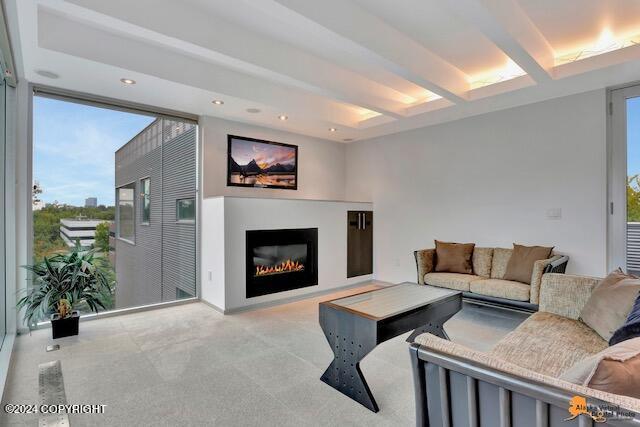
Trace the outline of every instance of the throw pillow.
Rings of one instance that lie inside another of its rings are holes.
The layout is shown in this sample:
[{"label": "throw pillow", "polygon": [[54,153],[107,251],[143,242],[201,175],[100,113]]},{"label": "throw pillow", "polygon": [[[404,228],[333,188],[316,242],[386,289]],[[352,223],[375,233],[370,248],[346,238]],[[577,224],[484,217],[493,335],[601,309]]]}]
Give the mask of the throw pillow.
[{"label": "throw pillow", "polygon": [[529,246],[516,245],[514,242],[513,247],[513,251],[508,263],[504,276],[504,280],[509,280],[529,284],[531,284],[531,279],[535,262],[539,260],[549,259],[553,247]]},{"label": "throw pillow", "polygon": [[577,363],[563,374],[560,379],[606,392],[640,399],[640,338],[634,338],[605,349],[597,354]]},{"label": "throw pillow", "polygon": [[625,322],[633,306],[637,296],[640,291],[640,279],[625,274],[619,269],[610,274],[595,287],[580,314],[579,319],[584,323],[591,328],[607,341],[611,339],[615,331],[621,327]]},{"label": "throw pillow", "polygon": [[625,323],[619,329],[615,331],[609,342],[609,346],[613,346],[619,343],[633,338],[640,337],[640,294],[639,294],[631,311]]},{"label": "throw pillow", "polygon": [[435,240],[436,252],[436,272],[447,272],[469,274],[473,274],[472,263],[472,257],[475,245],[474,243],[467,243],[467,244],[443,242]]}]

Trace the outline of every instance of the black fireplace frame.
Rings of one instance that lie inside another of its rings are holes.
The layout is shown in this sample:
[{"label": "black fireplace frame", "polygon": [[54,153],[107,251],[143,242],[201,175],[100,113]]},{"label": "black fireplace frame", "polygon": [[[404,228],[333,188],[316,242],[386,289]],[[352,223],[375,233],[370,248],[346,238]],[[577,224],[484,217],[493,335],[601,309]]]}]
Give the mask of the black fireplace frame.
[{"label": "black fireplace frame", "polygon": [[[246,271],[246,280],[245,284],[246,298],[250,298],[318,285],[318,228],[306,228],[304,229],[280,229],[258,230],[247,230],[245,235]],[[254,277],[253,268],[253,248],[259,246],[276,245],[307,244],[307,257],[304,271],[258,277]],[[274,236],[278,236],[278,242],[274,241]]]}]

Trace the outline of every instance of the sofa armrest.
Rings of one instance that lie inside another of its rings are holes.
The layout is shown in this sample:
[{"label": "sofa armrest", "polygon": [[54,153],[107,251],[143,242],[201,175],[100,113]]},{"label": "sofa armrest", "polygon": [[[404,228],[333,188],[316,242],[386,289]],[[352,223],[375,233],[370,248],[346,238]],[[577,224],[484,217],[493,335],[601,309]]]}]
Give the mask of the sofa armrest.
[{"label": "sofa armrest", "polygon": [[[417,337],[411,347],[415,353],[411,357],[416,357],[420,360],[434,364],[446,370],[456,371],[477,381],[492,382],[499,385],[505,389],[525,395],[529,394],[537,400],[543,395],[547,394],[555,399],[563,395],[560,399],[561,406],[569,407],[569,397],[577,395],[594,399],[621,407],[636,412],[640,412],[640,399],[605,392],[544,375],[502,359],[429,334],[422,334]],[[551,402],[543,398],[542,401]]]},{"label": "sofa armrest", "polygon": [[543,274],[552,272],[557,273],[564,273],[567,264],[569,260],[569,256],[556,255],[548,259],[535,261],[531,279],[530,300],[531,304],[539,304],[540,286]]},{"label": "sofa armrest", "polygon": [[553,273],[547,273],[542,276],[540,291],[539,311],[548,312],[572,319],[577,320],[582,310],[589,298],[594,287],[599,283],[600,279],[591,277]]},{"label": "sofa armrest", "polygon": [[423,249],[421,250],[414,251],[414,256],[416,261],[417,271],[417,280],[418,284],[424,285],[424,278],[425,274],[433,271],[435,267],[435,249]]}]

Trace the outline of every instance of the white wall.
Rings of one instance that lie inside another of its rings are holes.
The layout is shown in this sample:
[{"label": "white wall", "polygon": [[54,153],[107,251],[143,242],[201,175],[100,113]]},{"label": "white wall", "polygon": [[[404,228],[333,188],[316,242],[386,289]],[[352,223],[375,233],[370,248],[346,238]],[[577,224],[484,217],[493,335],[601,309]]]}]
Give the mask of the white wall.
[{"label": "white wall", "polygon": [[[200,124],[202,128],[203,146],[203,197],[226,196],[261,197],[266,198],[275,197],[303,199],[345,200],[345,159],[346,145],[338,142],[324,140],[276,130],[210,117],[201,117]],[[233,187],[227,187],[227,138],[228,134],[298,145],[298,191],[291,190]]]},{"label": "white wall", "polygon": [[200,272],[201,284],[200,288],[201,292],[201,298],[206,301],[222,310],[226,309],[225,298],[225,244],[224,197],[218,197],[207,199],[203,202],[201,208],[201,222],[200,229],[202,234],[200,251],[201,255]]},{"label": "white wall", "polygon": [[[433,239],[476,243],[481,246],[510,246],[514,242],[525,244],[555,245],[558,251],[570,255],[569,272],[601,276],[606,272],[606,92],[599,90],[388,136],[349,145],[347,149],[347,198],[373,200],[375,211],[375,279],[388,281],[415,280],[415,267],[412,250],[433,246]],[[546,219],[546,210],[561,207],[563,217],[559,220]]]},{"label": "white wall", "polygon": [[[372,206],[368,203],[332,202],[322,201],[225,197],[204,199],[202,207],[203,216],[202,255],[202,299],[225,310],[234,310],[244,307],[338,288],[372,279],[371,275],[347,279],[346,255],[347,251],[347,210],[371,210]],[[249,299],[245,298],[246,282],[245,270],[246,256],[245,231],[249,230],[295,228],[315,228],[318,227],[318,285]],[[212,222],[222,223],[219,213],[221,205],[224,210],[224,252],[219,244],[220,225],[213,225]],[[224,259],[224,275],[220,274],[220,259]],[[224,306],[220,305],[220,296],[224,292]],[[208,279],[210,270],[212,274],[212,280]]]}]

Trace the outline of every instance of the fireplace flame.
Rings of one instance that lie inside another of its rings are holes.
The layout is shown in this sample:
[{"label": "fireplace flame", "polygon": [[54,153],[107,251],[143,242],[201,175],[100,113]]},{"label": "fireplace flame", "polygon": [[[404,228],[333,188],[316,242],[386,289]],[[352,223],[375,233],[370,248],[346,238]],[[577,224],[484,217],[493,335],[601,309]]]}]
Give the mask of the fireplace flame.
[{"label": "fireplace flame", "polygon": [[268,266],[256,265],[256,271],[255,276],[263,276],[283,273],[304,271],[304,265],[298,261],[293,261],[288,259],[276,265],[272,266]]}]

